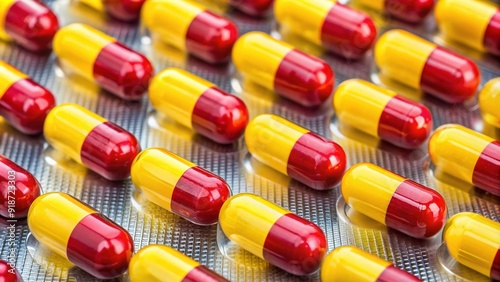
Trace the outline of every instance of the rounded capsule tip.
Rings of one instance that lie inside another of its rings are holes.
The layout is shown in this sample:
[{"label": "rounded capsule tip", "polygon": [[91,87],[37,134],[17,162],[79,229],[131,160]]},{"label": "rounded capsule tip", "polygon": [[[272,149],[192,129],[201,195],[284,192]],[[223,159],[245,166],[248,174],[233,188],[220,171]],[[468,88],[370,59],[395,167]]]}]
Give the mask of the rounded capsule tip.
[{"label": "rounded capsule tip", "polygon": [[14,40],[16,42],[28,50],[39,52],[51,49],[53,39],[59,27],[59,23],[55,14],[43,4],[36,1],[17,1],[10,8],[5,20],[5,30]]}]

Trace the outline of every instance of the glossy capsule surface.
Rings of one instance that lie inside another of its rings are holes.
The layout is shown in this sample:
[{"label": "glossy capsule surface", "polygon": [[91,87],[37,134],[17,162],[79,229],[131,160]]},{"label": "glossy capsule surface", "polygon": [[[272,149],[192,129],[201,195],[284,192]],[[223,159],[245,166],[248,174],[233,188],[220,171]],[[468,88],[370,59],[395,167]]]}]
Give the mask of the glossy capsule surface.
[{"label": "glossy capsule surface", "polygon": [[22,276],[20,274],[17,270],[17,269],[13,268],[12,264],[8,264],[10,263],[5,260],[0,260],[0,281],[5,282],[23,282]]},{"label": "glossy capsule surface", "polygon": [[340,121],[348,124],[368,134],[379,138],[400,147],[408,149],[413,149],[418,147],[426,141],[432,129],[432,117],[430,111],[423,105],[405,98],[388,89],[382,88],[366,81],[355,79],[351,79],[340,84],[335,92],[333,104],[336,113]]},{"label": "glossy capsule surface", "polygon": [[345,170],[346,162],[346,156],[344,150],[337,144],[281,117],[269,114],[264,114],[256,117],[250,121],[245,132],[245,140],[249,151],[254,158],[280,172],[287,175],[296,180],[305,184],[313,189],[322,190],[332,189],[340,180]]},{"label": "glossy capsule surface", "polygon": [[263,16],[269,13],[272,7],[273,1],[275,0],[228,0],[229,4],[244,13],[251,16]]},{"label": "glossy capsule surface", "polygon": [[356,2],[368,7],[377,11],[386,13],[389,17],[393,17],[400,20],[412,23],[418,23],[424,20],[431,11],[434,4],[434,0],[356,0]]},{"label": "glossy capsule surface", "polygon": [[297,0],[276,0],[274,10],[276,19],[281,26],[281,29],[285,28],[303,37],[316,44],[324,46],[327,49],[337,54],[347,58],[358,58],[371,48],[377,35],[377,31],[372,19],[367,15],[363,13],[352,9],[335,1]]},{"label": "glossy capsule surface", "polygon": [[219,212],[223,204],[232,193],[227,183],[220,177],[169,151],[159,148],[151,148],[145,150],[138,154],[132,165],[131,175],[132,181],[137,189],[150,201],[196,224],[203,225],[215,224],[218,219]]},{"label": "glossy capsule surface", "polygon": [[362,250],[352,246],[342,246],[335,249],[326,256],[321,268],[321,282],[347,281],[372,282],[404,281],[411,282],[422,281],[414,276],[404,271],[397,268],[391,263]]},{"label": "glossy capsule surface", "polygon": [[375,46],[375,61],[381,72],[383,74],[399,82],[415,89],[420,89],[448,103],[460,103],[475,95],[478,86],[480,82],[480,76],[478,68],[475,63],[464,57],[442,47],[436,45],[406,31],[400,30],[391,30],[382,35],[377,42]]},{"label": "glossy capsule surface", "polygon": [[443,240],[446,244],[449,254],[460,263],[481,273],[495,280],[500,280],[500,223],[494,221],[481,215],[470,212],[462,212],[451,217],[446,224],[443,233]]},{"label": "glossy capsule surface", "polygon": [[170,68],[163,71],[154,77],[149,88],[149,94],[150,100],[154,108],[160,112],[171,117],[178,122],[185,126],[193,129],[202,135],[218,143],[227,144],[231,143],[238,139],[243,133],[248,122],[248,111],[244,102],[236,96],[227,93],[210,82],[186,71],[174,68]]},{"label": "glossy capsule surface", "polygon": [[479,94],[479,104],[481,112],[484,118],[487,122],[500,128],[500,78],[494,78],[487,82],[483,87]]},{"label": "glossy capsule surface", "polygon": [[94,209],[68,194],[57,192],[43,194],[35,200],[28,213],[28,225],[32,235],[43,245],[58,254],[62,256],[83,270],[100,279],[110,279],[120,276],[127,270],[134,248],[133,240],[127,231]]},{"label": "glossy capsule surface", "polygon": [[44,51],[52,48],[52,41],[59,27],[58,19],[54,13],[44,4],[39,1],[25,0],[2,0],[0,3],[0,38],[4,40],[11,40],[23,47],[32,51]]},{"label": "glossy capsule surface", "polygon": [[115,18],[122,21],[134,21],[138,19],[140,15],[141,9],[143,5],[146,0],[77,0],[97,10],[102,11],[106,11],[106,13]]},{"label": "glossy capsule surface", "polygon": [[113,38],[89,26],[83,24],[75,23],[64,27],[57,32],[54,41],[54,51],[58,58],[59,62],[63,69],[70,74],[75,73],[87,79],[96,83],[101,87],[113,94],[125,100],[139,100],[148,88],[150,80],[153,75],[153,67],[146,57],[118,42]]},{"label": "glossy capsule surface", "polygon": [[327,248],[326,239],[322,230],[316,225],[264,199],[252,194],[238,194],[228,199],[223,205],[219,218],[220,227],[226,236],[232,241],[249,252],[290,273],[297,275],[308,275],[318,270]]},{"label": "glossy capsule surface", "polygon": [[136,138],[129,132],[115,124],[92,112],[76,104],[63,104],[54,108],[47,117],[44,127],[44,134],[47,141],[51,146],[67,155],[77,162],[83,165],[102,176],[110,180],[121,180],[129,177],[132,162],[140,150],[140,146]]},{"label": "glossy capsule surface", "polygon": [[429,141],[429,154],[436,167],[448,174],[474,185],[479,188],[495,195],[500,196],[500,142],[482,134],[458,124],[448,124],[440,127],[434,131]]},{"label": "glossy capsule surface", "polygon": [[238,32],[237,28],[230,20],[217,15],[209,11],[204,7],[191,1],[154,0],[150,0],[145,3],[142,13],[142,19],[145,26],[152,34],[157,36],[161,40],[179,49],[184,50],[197,57],[209,63],[220,63],[227,62],[230,58],[233,46],[238,36]]},{"label": "glossy capsule surface", "polygon": [[349,206],[363,214],[389,227],[415,238],[429,238],[437,234],[442,228],[445,222],[446,214],[446,204],[444,198],[436,191],[373,164],[367,163],[361,163],[353,166],[346,172],[342,180],[341,189],[344,200]]},{"label": "glossy capsule surface", "polygon": [[0,60],[0,115],[8,121],[16,129],[25,134],[38,134],[42,132],[44,122],[48,113],[55,105],[55,98],[51,92],[38,84],[26,75],[7,63]]},{"label": "glossy capsule surface", "polygon": [[436,21],[440,30],[446,38],[456,41],[475,49],[482,51],[487,51],[496,55],[500,55],[500,9],[492,3],[485,1],[480,1],[474,0],[470,1],[454,0],[441,0],[436,3],[435,13]]},{"label": "glossy capsule surface", "polygon": [[152,282],[160,282],[164,281],[175,282],[228,282],[226,279],[182,253],[170,247],[162,245],[150,245],[141,249],[138,253],[133,256],[129,266],[129,276],[131,282],[141,282],[145,281]]},{"label": "glossy capsule surface", "polygon": [[0,216],[10,219],[17,218],[25,218],[31,205],[36,198],[40,195],[41,191],[40,186],[36,178],[29,172],[4,156],[0,155]]},{"label": "glossy capsule surface", "polygon": [[327,63],[320,59],[297,50],[292,46],[277,40],[262,32],[249,32],[241,37],[237,40],[232,53],[233,62],[237,70],[246,78],[260,85],[304,106],[318,106],[328,99],[332,93],[334,85],[334,72]]}]

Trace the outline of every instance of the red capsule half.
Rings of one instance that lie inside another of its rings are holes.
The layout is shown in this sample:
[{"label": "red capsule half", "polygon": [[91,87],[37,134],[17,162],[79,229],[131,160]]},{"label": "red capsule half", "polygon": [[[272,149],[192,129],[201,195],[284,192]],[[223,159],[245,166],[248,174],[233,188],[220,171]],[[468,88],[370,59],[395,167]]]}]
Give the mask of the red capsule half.
[{"label": "red capsule half", "polygon": [[23,282],[23,281],[22,277],[18,271],[13,267],[14,263],[10,263],[4,260],[0,260],[0,282]]},{"label": "red capsule half", "polygon": [[146,0],[102,0],[106,11],[108,14],[117,19],[124,21],[134,21],[138,19],[140,15],[141,9],[143,5]]},{"label": "red capsule half", "polygon": [[10,65],[0,61],[0,115],[8,121],[15,128],[25,134],[38,134],[42,132],[45,119],[49,112],[55,105],[55,99],[52,93],[32,80],[26,75]]},{"label": "red capsule half", "polygon": [[0,37],[12,38],[13,41],[27,49],[33,51],[42,51],[50,49],[52,45],[52,41],[59,27],[58,19],[54,13],[44,4],[38,1],[24,0],[2,0],[0,6],[0,15],[5,15],[0,20],[4,22],[0,26]]},{"label": "red capsule half", "polygon": [[241,11],[246,14],[253,16],[263,16],[269,13],[271,9],[274,0],[229,0],[230,5]]},{"label": "red capsule half", "polygon": [[0,155],[0,216],[11,219],[16,218],[25,218],[31,205],[41,192],[40,186],[36,178],[26,170],[4,156]]}]

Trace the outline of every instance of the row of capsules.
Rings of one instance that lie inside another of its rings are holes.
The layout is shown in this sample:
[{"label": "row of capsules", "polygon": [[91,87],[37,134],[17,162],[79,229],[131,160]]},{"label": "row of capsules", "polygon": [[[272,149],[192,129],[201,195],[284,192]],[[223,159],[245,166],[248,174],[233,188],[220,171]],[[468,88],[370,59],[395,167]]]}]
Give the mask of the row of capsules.
[{"label": "row of capsules", "polygon": [[[328,153],[334,152],[331,154],[334,155],[337,159],[335,165],[336,169],[332,170],[333,173],[328,174],[329,172],[327,171],[323,173],[322,173],[321,177],[328,176],[326,177],[330,179],[323,179],[317,180],[313,179],[315,175],[311,175],[313,167],[300,168],[300,165],[296,165],[299,163],[294,164],[292,155],[298,155],[294,158],[298,160],[298,161],[305,156],[304,152],[301,152],[301,146],[304,147],[304,146],[305,145],[298,141],[301,139],[305,139],[301,141],[306,143],[315,142],[320,144],[321,146],[322,141],[326,141],[325,140],[321,140],[321,137],[308,133],[307,130],[296,127],[294,129],[294,125],[290,124],[286,124],[286,121],[282,120],[280,121],[278,117],[276,117],[276,119],[279,120],[275,123],[279,124],[280,122],[286,126],[290,127],[289,133],[291,133],[290,136],[292,136],[289,141],[291,140],[291,147],[289,155],[290,155],[289,159],[289,163],[285,164],[284,163],[278,164],[279,170],[283,171],[292,177],[297,179],[300,181],[305,183],[314,188],[322,190],[323,189],[330,189],[331,186],[337,183],[338,183],[339,178],[345,167],[345,154],[342,161],[342,156],[343,152],[341,153],[339,157],[339,147],[337,148],[333,145],[333,150]],[[277,260],[272,258],[266,258],[269,260],[275,263],[272,263],[276,265],[277,265],[293,273],[298,274],[307,274],[306,270],[297,269],[299,270],[293,270],[293,266],[290,266],[289,262]],[[278,85],[279,87],[273,86],[277,88],[272,89],[277,92],[285,92],[290,89],[290,85],[288,85],[288,89],[285,87]],[[299,98],[298,102],[302,102],[302,104],[310,106],[315,104],[308,104],[311,100],[306,99],[301,101]],[[428,236],[432,236],[432,234],[430,235],[428,234],[434,232],[434,230],[428,231],[430,233],[427,233],[418,235],[412,234],[417,237],[420,236],[424,237]],[[264,116],[259,118],[262,120],[273,120],[273,116]],[[180,174],[182,179],[184,172],[186,172],[190,170],[186,169],[180,169],[181,173]],[[302,53],[301,55],[297,50],[294,55],[299,57],[300,59],[300,56],[305,57]],[[177,77],[179,77],[179,70],[173,70],[172,72],[176,73]],[[74,153],[73,151],[73,154],[69,154],[75,156],[77,157],[74,159],[78,159],[78,152]],[[260,148],[263,149],[260,153],[254,153],[254,155],[258,155],[262,153],[262,151],[264,151],[268,148]],[[440,230],[439,221],[440,219],[438,215],[437,218],[438,223],[436,223],[439,228],[438,231]],[[246,40],[254,43],[258,43],[259,40]],[[264,232],[264,236],[268,236],[268,233],[270,237],[271,231],[268,232]],[[277,224],[276,219],[271,219],[272,224]],[[84,160],[83,155],[86,152],[81,152],[82,155],[80,157],[82,161]],[[122,176],[109,176],[108,174],[107,178],[120,177]],[[315,61],[311,58],[307,58],[310,62],[314,62]],[[261,39],[268,39],[262,37],[263,35],[262,34],[258,34],[258,36],[261,36]],[[99,119],[97,123],[105,123],[105,121],[100,120],[99,122]],[[270,127],[269,124],[267,130],[264,124],[263,128],[267,131]],[[78,26],[77,25],[78,29],[76,29],[81,31],[82,26]],[[327,99],[329,95],[328,93],[328,90],[327,90],[323,92],[328,94],[326,97]],[[187,168],[194,167],[194,165],[189,165],[188,163]],[[154,198],[158,196],[153,194],[155,193],[151,193],[154,195],[149,198]],[[428,228],[432,229],[432,228],[436,229],[436,226],[431,226]],[[257,254],[260,252],[254,250],[253,253]],[[182,72],[181,74],[181,81],[186,79],[182,77]],[[279,42],[274,42],[274,44],[278,45],[279,48]],[[317,98],[315,102],[313,98],[313,103],[317,103],[318,99]],[[288,98],[293,98],[292,94],[287,94],[291,96]],[[272,132],[272,128],[271,130],[271,134],[276,134],[276,132]],[[249,151],[253,151],[250,149],[251,145],[247,145],[249,146]],[[278,90],[280,89],[280,87],[286,91],[281,90],[282,91]],[[147,177],[145,182],[148,182],[149,180]],[[389,226],[391,226],[390,223],[385,223]],[[205,86],[205,90],[210,87]],[[281,79],[286,81],[286,77],[284,78]],[[151,155],[157,154],[159,152],[156,152]],[[321,256],[316,255],[316,257],[320,258]],[[290,147],[290,144],[284,144],[287,145]],[[107,87],[103,86],[101,82],[101,85],[105,88]],[[292,138],[294,137],[298,137],[296,139]],[[285,155],[287,151],[289,150],[285,150]],[[179,179],[179,177],[175,178],[173,179]],[[411,187],[413,185],[406,185]],[[178,188],[176,187],[175,187],[174,191]],[[435,196],[434,198],[440,198],[436,196]],[[71,56],[67,57],[71,59]],[[308,136],[303,138],[302,138],[303,136]],[[322,150],[321,153],[325,153]],[[265,154],[264,152],[264,157],[262,158],[265,158]],[[93,156],[87,156],[88,158]],[[401,186],[405,187],[407,186],[403,185]],[[401,191],[401,194],[405,192]],[[161,205],[161,204],[161,202],[157,203]],[[266,251],[266,248],[264,248],[264,251]],[[88,162],[86,165],[89,166]],[[162,205],[163,206],[169,206],[167,205]],[[276,146],[280,148],[282,147],[278,146]],[[333,85],[330,87],[333,88]],[[92,150],[93,149],[88,149],[88,150]],[[64,37],[68,37],[70,36],[66,36]],[[289,50],[285,51],[289,52]],[[71,60],[67,61],[71,62]],[[243,66],[245,65],[243,62]],[[96,79],[98,82],[100,81]],[[322,85],[320,85],[321,89]],[[125,96],[121,96],[122,98]],[[285,134],[283,135],[287,135],[289,134]],[[324,156],[328,157],[328,155]],[[290,161],[292,161],[291,165]],[[257,204],[253,205],[257,206]],[[193,222],[196,220],[192,220]],[[321,103],[322,101],[318,102]],[[407,231],[410,232],[411,234],[411,231]],[[183,75],[186,76],[186,74]],[[256,123],[258,123],[257,120]],[[294,147],[297,146],[297,148]],[[264,162],[266,162],[265,159]],[[96,168],[93,169],[96,170]],[[394,205],[397,206],[397,204]],[[60,36],[63,37],[65,36]],[[330,90],[331,93],[331,88]],[[310,93],[305,93],[308,94]],[[278,132],[281,133],[283,132]],[[254,134],[249,134],[252,135]],[[390,139],[392,138],[387,138]],[[257,142],[258,143],[259,139]],[[402,140],[405,141],[407,140]],[[249,142],[248,140],[247,143]],[[334,142],[329,142],[332,143]],[[327,152],[329,151],[324,151]],[[285,158],[286,160],[286,155]],[[340,176],[339,174],[340,171]],[[147,184],[146,187],[147,189]],[[181,190],[183,189],[178,189]],[[282,213],[285,214],[287,213]],[[234,225],[233,228],[234,230]],[[400,228],[403,229],[405,228]],[[271,244],[273,243],[268,243]]]},{"label": "row of capsules", "polygon": [[[104,279],[117,277],[127,270],[133,250],[133,242],[128,232],[93,209],[69,195],[61,193],[49,193],[40,197],[41,189],[35,177],[18,165],[2,156],[0,160],[0,180],[3,189],[0,213],[2,217],[11,219],[28,217],[28,224],[33,234],[40,242],[92,275]],[[120,127],[77,105],[62,105],[54,109],[55,101],[52,93],[9,64],[1,62],[1,116],[22,133],[32,135],[40,134],[46,125],[44,133],[50,144],[62,150],[75,160],[108,179],[115,180],[128,178],[131,162],[140,149],[135,137]],[[112,38],[86,26],[76,25],[59,32],[58,20],[54,13],[41,2],[27,0],[9,0],[0,2],[0,39],[11,41],[30,51],[43,52],[50,49],[54,38],[54,50],[60,59],[64,70],[73,70],[79,75],[95,81],[102,87],[119,97],[129,100],[138,100],[146,90],[153,72],[151,65],[145,57],[129,49]],[[179,158],[178,166],[184,164],[189,171],[184,176],[184,187],[180,182],[172,198],[172,211],[182,214],[188,212],[186,216],[200,224],[210,224],[217,220],[218,209],[211,211],[220,199],[225,200],[231,192],[222,179]],[[155,253],[161,250],[159,264],[164,270],[172,266],[172,273],[160,275],[164,281],[209,281],[226,281],[214,273],[178,252],[165,246],[154,246]],[[143,1],[115,1],[83,0],[79,1],[99,10],[104,10],[111,16],[124,21],[133,21],[138,19]],[[256,15],[267,11],[271,1],[230,1],[233,6],[249,14]],[[0,276],[7,281],[22,281],[21,275],[13,268],[13,264],[6,261],[0,261]],[[200,208],[208,197],[196,199],[196,192],[189,180],[199,180],[196,184],[215,197],[208,204],[208,208]],[[68,40],[86,38],[86,42],[74,50],[68,44]],[[221,94],[215,90],[205,96],[219,101]],[[246,110],[239,100],[234,101],[228,98],[223,103],[235,103]],[[87,56],[78,61],[83,48]],[[201,107],[205,116],[212,110]],[[59,225],[57,235],[51,231]],[[137,281],[145,281],[140,274]],[[103,244],[109,247],[99,249]],[[147,256],[148,250],[142,253]],[[235,137],[228,133],[229,138]]]}]

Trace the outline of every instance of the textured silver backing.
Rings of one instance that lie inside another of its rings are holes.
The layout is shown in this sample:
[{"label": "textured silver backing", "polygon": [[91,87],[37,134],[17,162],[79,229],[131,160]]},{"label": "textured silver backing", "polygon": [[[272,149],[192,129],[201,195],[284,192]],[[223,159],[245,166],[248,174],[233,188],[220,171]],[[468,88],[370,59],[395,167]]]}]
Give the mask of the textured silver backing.
[{"label": "textured silver backing", "polygon": [[[427,281],[452,281],[461,279],[445,269],[437,258],[441,244],[440,234],[429,240],[417,240],[386,228],[346,207],[338,188],[325,192],[314,191],[258,162],[249,155],[242,139],[230,146],[218,145],[158,114],[153,110],[146,97],[138,103],[125,102],[101,91],[92,83],[66,79],[57,68],[54,54],[36,55],[7,43],[0,42],[0,58],[12,64],[54,93],[58,104],[69,102],[78,103],[127,129],[139,138],[142,148],[158,146],[168,149],[223,177],[232,188],[233,194],[244,192],[255,193],[290,210],[320,226],[327,236],[329,250],[344,245],[354,245],[393,262],[397,266]],[[318,274],[300,278],[286,273],[246,253],[237,254],[238,258],[224,256],[217,246],[217,225],[205,227],[196,226],[152,204],[135,200],[131,181],[113,182],[105,180],[65,157],[48,146],[43,137],[26,137],[0,120],[0,152],[27,169],[37,177],[45,192],[58,191],[69,193],[94,207],[129,231],[133,237],[136,251],[149,244],[165,244],[177,249],[233,281],[319,281]],[[448,208],[448,218],[458,212],[473,211],[496,221],[500,220],[500,200],[453,179],[435,179],[425,145],[414,151],[401,150],[338,124],[329,101],[317,110],[305,109],[259,88],[235,93],[230,82],[236,78],[233,65],[211,66],[161,44],[145,44],[137,24],[126,24],[111,20],[84,6],[73,3],[69,0],[45,0],[58,15],[62,25],[74,22],[87,23],[113,36],[149,57],[158,71],[171,66],[181,67],[213,82],[223,89],[240,96],[248,106],[251,116],[267,112],[278,114],[339,143],[346,151],[350,165],[360,162],[373,162],[437,190],[445,197]],[[49,251],[41,247],[30,237],[27,226],[18,221],[16,229],[17,267],[26,281],[92,281],[96,280]],[[429,107],[434,117],[434,127],[447,123],[459,123],[498,138],[500,131],[484,124],[479,112],[476,99],[457,106],[450,106],[430,97],[425,97],[420,100]],[[332,55],[320,54],[334,68],[336,75],[336,85],[349,78],[384,80],[376,77],[371,53],[359,61],[348,61]],[[373,14],[380,33],[388,29],[399,27],[440,43],[432,16],[420,26],[408,25]],[[482,84],[500,74],[500,61],[494,57],[475,53],[462,47],[448,46],[469,56],[481,66]],[[275,25],[272,18],[252,19],[232,10],[225,14],[238,25],[241,34],[255,29],[270,33]],[[307,45],[303,40],[287,36],[286,40],[314,54],[322,53],[317,47]],[[0,238],[2,259],[8,258],[7,231],[3,227]],[[419,94],[391,84],[403,94],[416,98]],[[468,273],[468,279],[486,279]],[[126,274],[116,281],[129,281]],[[216,11],[223,12],[225,7],[218,7]]]}]

